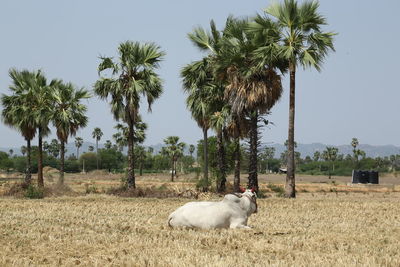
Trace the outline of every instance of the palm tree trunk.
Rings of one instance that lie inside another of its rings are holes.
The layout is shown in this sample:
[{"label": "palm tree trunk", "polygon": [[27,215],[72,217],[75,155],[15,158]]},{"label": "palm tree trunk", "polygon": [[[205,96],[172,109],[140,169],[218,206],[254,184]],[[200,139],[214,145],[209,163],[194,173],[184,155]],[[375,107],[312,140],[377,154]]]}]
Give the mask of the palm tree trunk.
[{"label": "palm tree trunk", "polygon": [[254,188],[258,193],[258,157],[257,159],[258,153],[258,114],[257,113],[253,114],[252,114],[251,118],[250,127],[250,148],[249,167],[248,188]]},{"label": "palm tree trunk", "polygon": [[174,180],[174,172],[175,168],[174,166],[175,162],[174,160],[174,156],[172,156],[171,159],[171,182],[175,181]]},{"label": "palm tree trunk", "polygon": [[289,116],[288,141],[288,146],[287,171],[285,191],[285,196],[289,198],[296,198],[295,185],[295,170],[294,147],[294,133],[295,111],[295,66],[292,62],[289,64],[290,76],[290,83]]},{"label": "palm tree trunk", "polygon": [[99,165],[98,154],[98,141],[96,137],[96,161],[97,171],[99,169]]},{"label": "palm tree trunk", "polygon": [[240,157],[241,159],[240,150],[240,143],[239,138],[235,138],[235,142],[234,159],[235,168],[234,175],[234,191],[236,192],[240,192]]},{"label": "palm tree trunk", "polygon": [[38,154],[39,152],[38,159],[38,186],[42,188],[44,187],[43,172],[43,158],[42,139],[42,131],[41,127],[39,127],[38,142]]},{"label": "palm tree trunk", "polygon": [[62,185],[64,184],[64,176],[65,158],[65,142],[62,140],[60,140],[60,162],[61,160],[60,169],[59,184]]},{"label": "palm tree trunk", "polygon": [[26,169],[25,182],[26,184],[30,184],[31,182],[31,140],[26,140],[27,142],[27,156]]},{"label": "palm tree trunk", "polygon": [[225,150],[223,142],[223,135],[222,130],[217,132],[217,139],[218,159],[218,174],[216,187],[218,192],[224,192],[226,189],[226,175],[225,158],[226,158],[225,154]]},{"label": "palm tree trunk", "polygon": [[141,155],[140,159],[139,174],[141,177],[143,174],[143,159]]},{"label": "palm tree trunk", "polygon": [[207,133],[208,129],[204,127],[203,130],[203,150],[204,156],[203,154],[204,162],[204,170],[203,177],[205,184],[203,188],[203,191],[206,192],[208,191],[208,140]]},{"label": "palm tree trunk", "polygon": [[128,120],[129,135],[128,138],[128,173],[127,184],[128,188],[134,188],[136,187],[135,182],[135,174],[134,170],[135,166],[134,144],[134,121],[132,120]]}]

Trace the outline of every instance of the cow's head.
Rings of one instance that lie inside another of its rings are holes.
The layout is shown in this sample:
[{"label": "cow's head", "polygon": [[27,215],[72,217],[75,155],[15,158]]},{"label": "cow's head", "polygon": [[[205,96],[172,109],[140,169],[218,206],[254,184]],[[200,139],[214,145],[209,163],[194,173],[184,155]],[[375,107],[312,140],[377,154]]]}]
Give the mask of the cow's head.
[{"label": "cow's head", "polygon": [[250,213],[257,213],[257,208],[258,210],[257,204],[257,200],[256,202],[257,196],[255,190],[255,188],[251,188],[253,189],[246,189],[242,194],[242,196],[246,196],[250,201],[251,202],[250,207]]}]

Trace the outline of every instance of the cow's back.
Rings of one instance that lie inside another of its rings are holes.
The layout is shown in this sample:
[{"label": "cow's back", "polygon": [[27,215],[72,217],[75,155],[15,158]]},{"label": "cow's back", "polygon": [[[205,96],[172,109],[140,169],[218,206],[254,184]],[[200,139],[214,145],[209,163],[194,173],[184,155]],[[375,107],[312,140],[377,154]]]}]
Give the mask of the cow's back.
[{"label": "cow's back", "polygon": [[173,227],[177,227],[200,228],[204,229],[217,228],[228,228],[230,224],[230,218],[229,220],[230,213],[225,210],[227,208],[225,204],[221,202],[190,202],[179,208],[170,215],[168,220],[168,224]]}]

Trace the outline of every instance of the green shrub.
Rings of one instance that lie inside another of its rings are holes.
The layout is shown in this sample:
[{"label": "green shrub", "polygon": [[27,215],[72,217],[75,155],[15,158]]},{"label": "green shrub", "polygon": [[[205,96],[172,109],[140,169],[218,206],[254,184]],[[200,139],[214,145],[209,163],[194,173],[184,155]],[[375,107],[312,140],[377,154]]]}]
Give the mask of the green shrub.
[{"label": "green shrub", "polygon": [[196,184],[196,189],[199,190],[203,190],[205,188],[209,188],[211,185],[211,179],[206,180],[203,178],[202,178],[198,180]]},{"label": "green shrub", "polygon": [[26,198],[35,199],[42,199],[44,197],[44,193],[43,190],[31,184],[27,187],[27,188],[24,194],[24,195]]},{"label": "green shrub", "polygon": [[98,189],[93,185],[86,184],[85,186],[86,186],[85,190],[86,194],[90,194],[99,193]]},{"label": "green shrub", "polygon": [[278,198],[279,197],[283,197],[285,192],[284,188],[280,186],[270,183],[267,186],[267,188],[272,189],[270,190],[276,193],[277,193]]}]

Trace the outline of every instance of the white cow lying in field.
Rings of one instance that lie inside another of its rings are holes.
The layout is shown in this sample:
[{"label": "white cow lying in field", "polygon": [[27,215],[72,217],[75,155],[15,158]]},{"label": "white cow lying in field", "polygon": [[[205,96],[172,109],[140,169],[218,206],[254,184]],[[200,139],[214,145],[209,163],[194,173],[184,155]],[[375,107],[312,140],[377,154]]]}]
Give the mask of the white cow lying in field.
[{"label": "white cow lying in field", "polygon": [[181,227],[206,229],[223,228],[250,228],[247,224],[248,218],[252,213],[256,213],[257,211],[256,195],[253,190],[247,189],[243,193],[231,194],[227,194],[222,201],[216,202],[190,202],[180,207],[172,213],[170,215],[168,219],[168,225],[171,227]]}]

